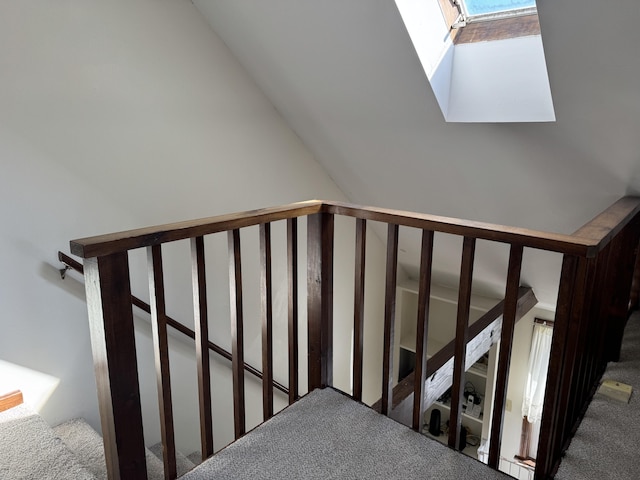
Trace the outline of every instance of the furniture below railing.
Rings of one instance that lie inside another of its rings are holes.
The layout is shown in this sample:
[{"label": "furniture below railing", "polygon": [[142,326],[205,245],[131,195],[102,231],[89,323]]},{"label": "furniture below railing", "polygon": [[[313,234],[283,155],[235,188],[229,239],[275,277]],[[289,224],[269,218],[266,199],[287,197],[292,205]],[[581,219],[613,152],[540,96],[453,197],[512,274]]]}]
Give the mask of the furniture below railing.
[{"label": "furniture below railing", "polygon": [[469,312],[476,240],[502,243],[510,246],[488,461],[492,469],[498,467],[513,332],[518,312],[523,251],[533,249],[562,253],[563,259],[535,478],[551,477],[596,387],[607,361],[616,358],[629,305],[637,302],[638,282],[632,283],[640,233],[640,198],[626,196],[571,236],[441,217],[331,202],[312,201],[71,241],[71,252],[85,259],[85,283],[107,465],[110,478],[146,478],[130,287],[128,251],[143,247],[147,249],[152,321],[166,478],[175,478],[175,452],[167,350],[168,318],[165,309],[162,252],[163,243],[189,239],[191,245],[195,338],[203,458],[213,453],[206,271],[204,237],[226,231],[228,241],[235,438],[245,433],[242,262],[240,243],[241,229],[259,225],[262,321],[263,418],[273,415],[273,385],[271,275],[271,223],[287,221],[287,274],[289,289],[289,399],[295,401],[298,389],[297,340],[298,257],[297,218],[307,217],[307,270],[308,390],[333,385],[333,342],[334,219],[337,215],[356,219],[356,249],[354,313],[353,398],[362,400],[364,327],[364,282],[367,221],[387,223],[387,240],[382,378],[380,412],[388,416],[393,406],[393,356],[399,227],[418,229],[422,234],[415,369],[413,387],[413,427],[419,430],[424,409],[426,377],[430,367],[425,350],[429,324],[429,306],[434,234],[446,233],[463,238],[454,356],[453,381],[448,444],[454,449],[459,443],[466,349],[470,337]]}]

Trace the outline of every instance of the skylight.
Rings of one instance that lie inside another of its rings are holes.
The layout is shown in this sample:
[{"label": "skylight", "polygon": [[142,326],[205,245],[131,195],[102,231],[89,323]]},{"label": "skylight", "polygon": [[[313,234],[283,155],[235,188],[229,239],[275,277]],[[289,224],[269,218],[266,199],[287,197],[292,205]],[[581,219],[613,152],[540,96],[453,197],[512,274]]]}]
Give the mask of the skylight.
[{"label": "skylight", "polygon": [[446,121],[471,123],[480,122],[541,122],[554,121],[555,117],[535,0],[395,0],[436,99]]},{"label": "skylight", "polygon": [[475,20],[500,18],[510,16],[531,14],[536,12],[536,4],[535,0],[459,0],[460,5],[464,16],[466,20]]}]

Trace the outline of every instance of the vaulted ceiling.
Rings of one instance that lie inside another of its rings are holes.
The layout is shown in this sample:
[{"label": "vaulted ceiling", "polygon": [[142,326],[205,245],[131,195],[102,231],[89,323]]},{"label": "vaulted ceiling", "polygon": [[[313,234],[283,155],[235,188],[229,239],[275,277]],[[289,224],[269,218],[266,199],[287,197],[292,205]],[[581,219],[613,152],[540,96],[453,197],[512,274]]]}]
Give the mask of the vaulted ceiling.
[{"label": "vaulted ceiling", "polygon": [[[640,28],[640,3],[635,0],[618,0],[615,5],[597,0],[537,0],[557,121],[552,123],[492,124],[446,124],[393,0],[279,0],[257,1],[193,0],[197,7],[301,139],[353,202],[565,233],[572,232],[624,194],[640,194]],[[553,262],[532,257],[522,282],[533,285],[542,302],[554,302],[558,271]],[[487,248],[483,259],[478,257],[477,281],[498,289],[505,268],[503,259]],[[456,242],[445,246],[435,266],[443,279],[456,270]],[[404,262],[410,273],[414,248],[409,241]]]}]

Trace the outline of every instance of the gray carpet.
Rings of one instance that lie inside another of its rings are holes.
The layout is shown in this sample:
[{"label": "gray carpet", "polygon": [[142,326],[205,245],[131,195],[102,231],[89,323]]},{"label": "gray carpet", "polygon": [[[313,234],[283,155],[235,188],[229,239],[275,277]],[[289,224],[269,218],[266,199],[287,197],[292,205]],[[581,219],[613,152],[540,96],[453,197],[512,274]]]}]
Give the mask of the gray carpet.
[{"label": "gray carpet", "polygon": [[639,450],[638,441],[640,437],[640,370],[640,312],[635,312],[629,320],[625,332],[620,362],[609,364],[603,378],[622,382],[631,385],[634,390],[628,405],[596,394],[560,466],[556,479],[561,480],[604,479],[635,479],[640,478]]},{"label": "gray carpet", "polygon": [[[79,462],[99,480],[107,480],[107,473],[102,438],[84,419],[76,418],[63,423],[53,428],[56,436],[58,436],[75,455]],[[162,461],[147,448],[146,453],[147,472],[149,480],[164,480],[164,469]]]},{"label": "gray carpet", "polygon": [[[190,470],[195,467],[196,464],[193,462],[186,456],[179,451],[176,451],[176,461],[177,473],[179,477],[183,475]],[[148,449],[163,463],[163,450],[162,443],[157,443]]]},{"label": "gray carpet", "polygon": [[0,413],[0,480],[40,480],[44,479],[59,480],[90,480],[96,478],[81,465],[61,440],[54,435],[51,429],[43,419],[26,406],[22,405]]},{"label": "gray carpet", "polygon": [[244,437],[229,446],[184,476],[183,480],[196,480],[216,478],[228,480],[302,478],[311,480],[348,479],[374,479],[397,480],[428,479],[448,480],[471,479],[509,479],[506,475],[490,469],[486,466],[412,430],[331,389],[314,391]]}]

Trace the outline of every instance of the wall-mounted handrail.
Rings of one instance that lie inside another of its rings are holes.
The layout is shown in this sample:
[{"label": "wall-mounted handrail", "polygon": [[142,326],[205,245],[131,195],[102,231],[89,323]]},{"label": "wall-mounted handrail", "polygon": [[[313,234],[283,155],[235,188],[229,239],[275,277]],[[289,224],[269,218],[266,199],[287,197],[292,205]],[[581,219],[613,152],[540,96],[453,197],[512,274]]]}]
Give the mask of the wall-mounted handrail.
[{"label": "wall-mounted handrail", "polygon": [[23,404],[23,393],[19,390],[9,392],[0,394],[0,412],[2,412],[19,405]]},{"label": "wall-mounted handrail", "polygon": [[[82,264],[63,252],[59,251],[58,258],[61,262],[79,273],[84,275],[84,268]],[[167,324],[181,333],[195,340],[195,332],[183,324],[169,316],[166,316]],[[208,341],[208,348],[230,362],[232,359],[232,354],[215,343]],[[151,309],[150,305],[136,296],[132,295],[131,300],[132,305],[151,315]],[[263,379],[263,375],[261,371],[245,362],[243,367],[247,372],[261,380]],[[282,384],[274,380],[273,385],[274,388],[287,395],[289,394],[289,389]]]}]

